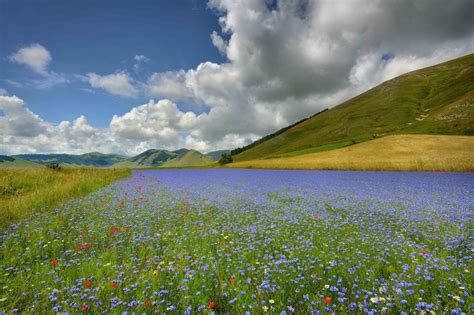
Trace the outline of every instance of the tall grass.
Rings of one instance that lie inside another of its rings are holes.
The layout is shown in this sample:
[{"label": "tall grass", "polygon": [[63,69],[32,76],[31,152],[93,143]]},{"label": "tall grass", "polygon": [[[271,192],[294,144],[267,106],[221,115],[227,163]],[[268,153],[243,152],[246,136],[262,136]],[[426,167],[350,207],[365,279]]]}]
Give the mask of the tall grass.
[{"label": "tall grass", "polygon": [[71,199],[79,197],[108,184],[118,179],[129,176],[132,172],[128,169],[102,169],[92,168],[62,169],[58,171],[45,168],[26,168],[22,169],[0,169],[0,227],[3,228],[17,221],[34,213],[47,210],[55,207]]}]

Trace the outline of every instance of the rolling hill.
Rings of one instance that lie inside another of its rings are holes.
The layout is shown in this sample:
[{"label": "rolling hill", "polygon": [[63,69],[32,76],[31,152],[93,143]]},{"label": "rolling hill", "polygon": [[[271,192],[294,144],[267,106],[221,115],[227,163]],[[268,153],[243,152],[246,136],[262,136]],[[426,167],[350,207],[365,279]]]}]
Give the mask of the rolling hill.
[{"label": "rolling hill", "polygon": [[276,158],[244,161],[228,164],[226,167],[241,168],[301,169],[344,170],[427,171],[474,171],[474,137],[470,136],[417,135],[391,135],[343,148],[329,151]]},{"label": "rolling hill", "polygon": [[168,161],[163,164],[162,167],[171,168],[178,167],[194,167],[212,165],[215,161],[209,157],[195,150],[188,150],[187,152],[174,159]]},{"label": "rolling hill", "polygon": [[97,152],[92,152],[79,155],[65,154],[24,154],[16,155],[12,156],[12,157],[41,164],[44,164],[50,162],[56,162],[62,165],[74,167],[81,166],[86,166],[105,167],[110,166],[118,162],[124,161],[127,157],[115,154],[105,154]]},{"label": "rolling hill", "polygon": [[114,167],[146,168],[155,168],[166,167],[170,168],[175,167],[192,167],[209,165],[215,162],[212,159],[201,153],[195,150],[181,149],[173,151],[155,149],[151,149],[128,159],[112,165]]},{"label": "rolling hill", "polygon": [[0,168],[22,168],[37,167],[41,167],[42,165],[37,163],[21,159],[16,157],[12,157],[3,155],[0,155]]},{"label": "rolling hill", "polygon": [[474,53],[454,60],[405,74],[385,82],[339,105],[272,134],[246,147],[233,150],[234,160],[240,161],[273,158],[311,153],[335,149],[393,134],[430,134],[453,135],[474,135]]}]

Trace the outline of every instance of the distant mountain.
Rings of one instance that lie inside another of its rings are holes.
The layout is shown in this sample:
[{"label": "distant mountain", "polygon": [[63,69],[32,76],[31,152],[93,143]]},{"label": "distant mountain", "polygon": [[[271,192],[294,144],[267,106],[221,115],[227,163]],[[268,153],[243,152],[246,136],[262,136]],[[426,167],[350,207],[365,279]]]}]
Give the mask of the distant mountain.
[{"label": "distant mountain", "polygon": [[232,151],[230,150],[218,150],[216,151],[212,151],[205,154],[208,157],[215,161],[217,161],[221,158],[222,154],[228,154]]},{"label": "distant mountain", "polygon": [[157,149],[151,149],[113,165],[113,167],[149,168],[172,167],[190,167],[208,165],[214,163],[212,159],[195,150],[182,149],[172,151]]},{"label": "distant mountain", "polygon": [[231,151],[235,161],[263,159],[331,150],[391,134],[429,134],[452,135],[474,135],[474,53],[460,58],[437,65],[404,74],[379,85],[337,106],[319,113],[261,139],[247,146]]},{"label": "distant mountain", "polygon": [[188,149],[181,149],[176,151],[172,151],[157,149],[151,149],[141,153],[136,156],[129,158],[128,159],[115,164],[114,167],[127,167],[138,168],[159,167],[164,163],[168,161],[176,158],[186,153]]},{"label": "distant mountain", "polygon": [[163,164],[162,167],[189,167],[202,166],[209,165],[215,162],[210,158],[196,150],[188,150],[187,152],[181,155],[174,159],[168,161]]},{"label": "distant mountain", "polygon": [[56,162],[60,164],[71,166],[84,166],[107,167],[127,159],[127,157],[115,154],[105,154],[97,152],[88,153],[79,155],[65,154],[24,154],[16,155],[12,156],[12,157],[41,164],[45,164],[51,162]]},{"label": "distant mountain", "polygon": [[21,159],[16,157],[12,157],[3,155],[0,155],[0,168],[16,168],[37,167],[41,167],[42,165],[37,163]]}]

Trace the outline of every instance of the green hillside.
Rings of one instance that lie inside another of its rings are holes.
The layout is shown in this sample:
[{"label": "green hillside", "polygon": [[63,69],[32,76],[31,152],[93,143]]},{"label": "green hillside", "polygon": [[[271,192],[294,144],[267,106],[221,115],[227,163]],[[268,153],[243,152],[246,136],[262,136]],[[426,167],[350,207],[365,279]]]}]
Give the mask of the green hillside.
[{"label": "green hillside", "polygon": [[330,150],[391,134],[434,134],[457,135],[474,135],[474,53],[445,63],[404,74],[381,84],[333,108],[301,122],[286,130],[256,145],[234,151],[234,160],[239,161],[309,153]]},{"label": "green hillside", "polygon": [[52,162],[56,162],[64,166],[76,167],[79,166],[88,166],[103,167],[110,166],[118,162],[124,161],[127,157],[115,154],[105,154],[97,152],[92,152],[79,155],[67,154],[22,154],[13,156],[21,159],[41,164]]},{"label": "green hillside", "polygon": [[188,151],[184,149],[173,151],[154,149],[150,149],[139,154],[126,160],[113,165],[113,167],[120,167],[141,168],[160,167],[164,163],[170,160],[175,159],[184,154]]},{"label": "green hillside", "polygon": [[37,163],[25,160],[19,158],[1,155],[0,156],[0,168],[17,168],[36,167],[40,167],[43,166]]},{"label": "green hillside", "polygon": [[175,159],[168,161],[161,166],[164,167],[170,167],[168,168],[177,167],[189,167],[204,166],[209,165],[215,163],[212,159],[199,152],[195,150],[189,150],[184,154]]}]

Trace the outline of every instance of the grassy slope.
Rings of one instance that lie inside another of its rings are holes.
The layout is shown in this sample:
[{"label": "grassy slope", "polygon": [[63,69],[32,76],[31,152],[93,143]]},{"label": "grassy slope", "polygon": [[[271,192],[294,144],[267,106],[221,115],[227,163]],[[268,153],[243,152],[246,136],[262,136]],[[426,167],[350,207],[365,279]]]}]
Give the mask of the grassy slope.
[{"label": "grassy slope", "polygon": [[40,168],[8,169],[0,169],[0,227],[5,227],[9,224],[34,213],[50,209],[71,199],[79,197],[108,184],[116,180],[130,175],[132,171],[124,169],[106,169],[88,168],[64,169],[60,171],[54,171],[44,167]]},{"label": "grassy slope", "polygon": [[233,160],[238,161],[258,159],[279,156],[298,151],[305,153],[309,150],[318,150],[318,146],[341,147],[351,143],[353,139],[357,142],[365,141],[377,136],[389,134],[429,134],[474,135],[474,53],[442,64],[408,73],[388,81],[317,116],[308,120],[265,142],[235,156]]},{"label": "grassy slope", "polygon": [[34,168],[39,167],[43,167],[42,165],[37,163],[25,160],[18,158],[14,158],[14,161],[9,161],[3,160],[5,161],[0,162],[0,169],[5,168],[24,168],[29,167]]},{"label": "grassy slope", "polygon": [[257,168],[309,169],[358,170],[383,170],[406,171],[474,171],[474,137],[464,136],[420,135],[392,135],[340,149],[330,151],[280,158],[237,162],[228,165],[228,167]]},{"label": "grassy slope", "polygon": [[204,166],[209,165],[215,162],[210,158],[195,150],[189,150],[183,155],[175,159],[166,162],[161,166],[166,168],[179,167],[183,167]]}]

